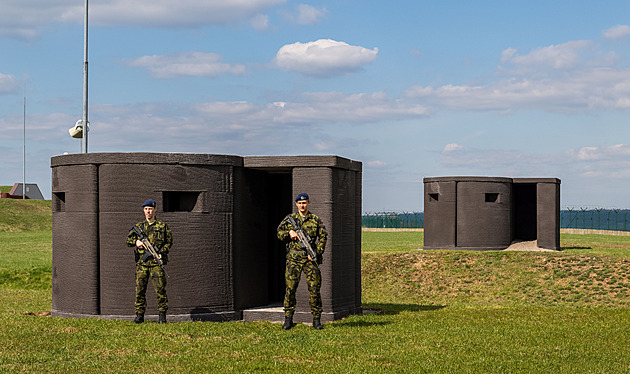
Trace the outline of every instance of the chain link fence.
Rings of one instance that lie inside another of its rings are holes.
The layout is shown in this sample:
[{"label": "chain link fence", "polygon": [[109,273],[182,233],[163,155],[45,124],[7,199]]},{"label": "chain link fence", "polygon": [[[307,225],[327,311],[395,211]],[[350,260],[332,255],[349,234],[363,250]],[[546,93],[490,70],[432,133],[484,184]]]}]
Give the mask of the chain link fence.
[{"label": "chain link fence", "polygon": [[362,227],[370,229],[424,229],[424,212],[377,212],[375,213],[365,213],[362,217]]},{"label": "chain link fence", "polygon": [[[562,229],[582,230],[591,232],[596,231],[630,231],[630,209],[603,208],[568,207],[560,211],[560,225]],[[362,214],[362,227],[369,229],[411,229],[415,230],[424,228],[424,212],[376,212]]]},{"label": "chain link fence", "polygon": [[570,229],[596,231],[630,231],[630,209],[614,209],[600,208],[569,207],[561,212],[561,228]]}]

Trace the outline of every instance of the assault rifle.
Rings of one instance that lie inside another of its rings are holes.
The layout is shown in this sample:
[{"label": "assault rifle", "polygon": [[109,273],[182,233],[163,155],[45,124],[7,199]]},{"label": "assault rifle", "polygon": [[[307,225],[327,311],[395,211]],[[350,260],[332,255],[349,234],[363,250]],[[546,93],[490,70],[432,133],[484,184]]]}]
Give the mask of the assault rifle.
[{"label": "assault rifle", "polygon": [[153,258],[164,272],[164,273],[167,278],[169,277],[164,268],[164,264],[160,257],[159,258],[159,253],[152,244],[151,244],[146,235],[139,227],[134,225],[132,231],[137,234],[140,238],[145,248],[145,252],[142,258],[142,261],[147,261],[150,257],[154,257]]},{"label": "assault rifle", "polygon": [[301,247],[304,248],[307,254],[312,260],[316,267],[319,267],[317,261],[317,256],[316,252],[313,247],[313,243],[310,237],[301,227],[290,214],[287,218],[288,222],[294,227],[294,231],[298,234],[298,241]]}]

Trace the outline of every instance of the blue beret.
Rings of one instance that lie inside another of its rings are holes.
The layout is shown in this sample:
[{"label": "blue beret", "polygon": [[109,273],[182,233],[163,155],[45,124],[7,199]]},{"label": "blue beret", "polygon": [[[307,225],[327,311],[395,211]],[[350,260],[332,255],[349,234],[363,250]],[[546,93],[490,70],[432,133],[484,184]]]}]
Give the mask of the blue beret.
[{"label": "blue beret", "polygon": [[309,200],[309,197],[307,193],[299,193],[295,199],[296,202],[299,201]]},{"label": "blue beret", "polygon": [[152,199],[147,199],[142,205],[142,207],[148,207],[146,206],[154,207],[155,209],[156,205],[156,201]]}]

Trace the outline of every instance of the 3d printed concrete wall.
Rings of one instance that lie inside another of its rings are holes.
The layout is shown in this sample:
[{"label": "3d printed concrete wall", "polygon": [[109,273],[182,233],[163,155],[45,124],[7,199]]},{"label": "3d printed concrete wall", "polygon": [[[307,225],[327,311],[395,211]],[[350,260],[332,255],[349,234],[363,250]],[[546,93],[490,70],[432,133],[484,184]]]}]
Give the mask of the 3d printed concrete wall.
[{"label": "3d printed concrete wall", "polygon": [[[284,294],[284,245],[275,237],[277,225],[287,213],[294,211],[293,197],[300,192],[308,192],[311,198],[311,210],[322,218],[329,232],[322,272],[323,322],[361,312],[360,234],[361,216],[361,163],[336,156],[287,156],[247,157],[224,155],[163,153],[91,153],[58,156],[51,158],[53,205],[53,296],[52,314],[57,316],[132,319],[134,315],[135,273],[133,250],[125,245],[126,236],[133,224],[143,219],[140,205],[147,197],[158,201],[158,217],[168,223],[174,237],[168,267],[169,320],[282,320],[283,313],[280,305]],[[310,321],[308,293],[304,280],[298,290],[298,306],[295,321]],[[147,319],[154,319],[157,309],[153,290],[149,286]]]},{"label": "3d printed concrete wall", "polygon": [[434,177],[424,179],[424,249],[455,249],[500,250],[507,248],[515,240],[531,241],[536,240],[539,247],[560,250],[560,180],[555,178],[512,178],[490,177]]}]

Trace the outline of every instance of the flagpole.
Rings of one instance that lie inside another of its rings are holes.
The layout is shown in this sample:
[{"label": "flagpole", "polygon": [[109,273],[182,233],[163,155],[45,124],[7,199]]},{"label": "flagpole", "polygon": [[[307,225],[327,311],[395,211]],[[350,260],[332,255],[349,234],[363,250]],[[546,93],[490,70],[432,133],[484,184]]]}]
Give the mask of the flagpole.
[{"label": "flagpole", "polygon": [[84,30],[84,55],[83,78],[83,110],[82,123],[83,127],[82,136],[82,153],[88,153],[88,0],[85,0],[85,7]]},{"label": "flagpole", "polygon": [[26,192],[25,194],[26,188],[26,177],[25,179],[26,171],[26,96],[24,96],[23,117],[23,178],[22,199],[24,200],[26,196]]}]

